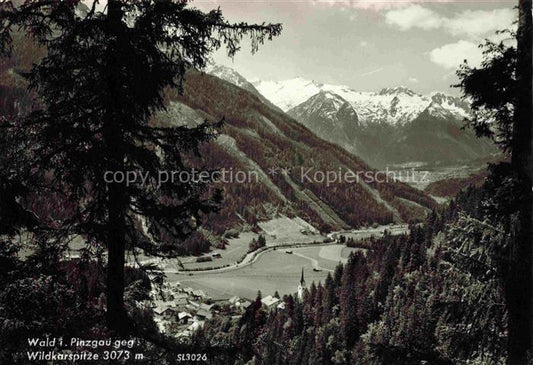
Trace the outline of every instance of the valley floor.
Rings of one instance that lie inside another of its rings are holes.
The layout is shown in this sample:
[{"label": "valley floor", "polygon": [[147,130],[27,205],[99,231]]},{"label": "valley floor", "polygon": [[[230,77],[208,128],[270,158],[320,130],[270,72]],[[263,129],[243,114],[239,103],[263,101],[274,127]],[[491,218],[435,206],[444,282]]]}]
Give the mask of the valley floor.
[{"label": "valley floor", "polygon": [[[168,282],[179,282],[181,287],[189,287],[196,290],[201,290],[215,300],[227,299],[233,296],[237,296],[243,298],[254,299],[259,289],[264,295],[273,295],[277,290],[280,295],[296,293],[302,269],[304,269],[305,279],[308,285],[313,281],[317,284],[324,281],[328,273],[332,272],[339,263],[345,263],[351,252],[363,250],[358,248],[351,248],[336,242],[336,238],[341,234],[358,240],[373,236],[381,236],[386,229],[394,235],[406,233],[408,229],[406,225],[395,225],[393,226],[382,226],[375,228],[338,232],[327,235],[334,241],[330,243],[316,242],[290,242],[278,243],[267,240],[267,246],[264,251],[248,255],[244,261],[214,270],[188,271],[180,270],[174,265],[165,265],[164,269]],[[324,237],[317,235],[321,242]],[[231,249],[231,242],[227,249]]]}]

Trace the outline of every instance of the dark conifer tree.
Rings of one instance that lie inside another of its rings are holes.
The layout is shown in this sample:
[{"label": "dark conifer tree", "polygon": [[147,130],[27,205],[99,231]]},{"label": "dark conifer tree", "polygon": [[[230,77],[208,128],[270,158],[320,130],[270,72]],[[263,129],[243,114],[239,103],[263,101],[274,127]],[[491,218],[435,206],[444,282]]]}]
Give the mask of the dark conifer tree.
[{"label": "dark conifer tree", "polygon": [[357,319],[356,320],[357,312],[356,291],[356,281],[359,278],[355,278],[355,267],[357,264],[358,256],[351,255],[349,260],[344,270],[341,287],[339,305],[340,303],[340,313],[341,333],[344,343],[345,349],[350,349],[355,342],[358,336]]},{"label": "dark conifer tree", "polygon": [[517,47],[487,41],[484,46],[485,58],[480,68],[472,68],[465,64],[457,73],[461,80],[460,86],[465,96],[471,97],[475,117],[469,121],[478,135],[492,137],[510,155],[511,163],[506,162],[491,166],[491,174],[485,187],[484,213],[495,221],[502,223],[511,234],[508,242],[502,242],[506,252],[506,260],[498,259],[504,268],[502,278],[504,283],[508,314],[508,364],[525,364],[533,352],[533,318],[532,305],[533,295],[532,246],[533,208],[532,173],[533,169],[532,148],[532,29],[531,0],[519,0],[518,5],[518,29],[516,33],[509,32],[517,41]]},{"label": "dark conifer tree", "polygon": [[[25,181],[50,182],[39,189],[44,193],[55,190],[68,201],[75,203],[76,210],[53,231],[61,237],[73,234],[86,235],[90,244],[103,245],[107,248],[107,318],[109,327],[116,330],[130,330],[124,304],[124,275],[125,251],[141,247],[149,254],[173,256],[177,245],[158,244],[149,240],[140,240],[134,222],[141,216],[147,221],[150,233],[156,237],[164,230],[178,244],[200,225],[205,214],[216,210],[220,198],[218,194],[207,196],[205,184],[187,183],[158,185],[156,178],[159,170],[188,171],[182,157],[188,151],[197,151],[198,145],[213,138],[216,125],[205,123],[195,128],[179,127],[160,127],[151,122],[153,114],[165,108],[165,88],[176,88],[181,92],[185,74],[189,69],[205,67],[212,52],[225,44],[231,57],[239,50],[239,43],[244,35],[250,35],[253,52],[263,41],[281,33],[281,25],[250,25],[245,23],[233,24],[226,21],[219,9],[206,13],[190,7],[186,0],[144,0],[130,1],[108,0],[105,12],[96,11],[96,1],[91,8],[81,12],[81,1],[29,0],[15,6],[11,0],[0,3],[0,52],[9,56],[13,30],[19,28],[47,49],[47,55],[26,74],[31,89],[39,95],[42,107],[21,119],[6,120],[3,124],[14,135],[20,136],[18,154],[32,160],[18,179]],[[135,184],[127,186],[105,178],[107,172],[148,172],[152,178],[148,184]],[[53,171],[52,181],[45,181],[44,174]]]},{"label": "dark conifer tree", "polygon": [[333,278],[329,272],[326,278],[324,286],[325,287],[324,304],[324,318],[323,320],[325,324],[331,318],[332,312],[333,307],[337,304],[336,289]]},{"label": "dark conifer tree", "polygon": [[533,166],[532,143],[533,139],[532,86],[532,31],[532,0],[519,0],[519,24],[517,36],[516,89],[517,94],[513,122],[512,163],[513,169],[518,174],[517,194],[519,198],[515,237],[511,244],[510,267],[511,268],[507,282],[507,296],[509,319],[509,347],[508,364],[525,364],[530,361],[533,354],[533,238]]}]

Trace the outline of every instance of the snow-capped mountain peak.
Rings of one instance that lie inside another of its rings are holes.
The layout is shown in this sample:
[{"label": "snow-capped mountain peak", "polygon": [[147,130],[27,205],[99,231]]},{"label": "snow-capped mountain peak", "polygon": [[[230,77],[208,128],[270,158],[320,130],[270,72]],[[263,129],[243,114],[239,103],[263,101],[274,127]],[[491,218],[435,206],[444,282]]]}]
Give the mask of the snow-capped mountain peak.
[{"label": "snow-capped mountain peak", "polygon": [[465,101],[458,97],[449,95],[441,92],[433,92],[431,96],[432,103],[435,103],[439,105],[457,119],[462,119],[470,117],[470,111],[469,104]]},{"label": "snow-capped mountain peak", "polygon": [[212,65],[206,69],[206,72],[217,77],[218,77],[235,85],[241,87],[248,85],[249,81],[237,72],[231,68],[225,66],[219,65]]},{"label": "snow-capped mountain peak", "polygon": [[294,116],[301,115],[319,117],[323,119],[329,119],[334,124],[339,123],[339,121],[346,121],[354,127],[358,124],[358,118],[357,114],[349,102],[348,102],[340,96],[330,91],[326,91],[322,90],[297,107],[293,108],[289,114]]},{"label": "snow-capped mountain peak", "polygon": [[389,88],[385,88],[381,90],[378,94],[383,96],[384,95],[396,95],[394,96],[400,95],[404,95],[411,96],[420,95],[411,90],[404,86],[397,86],[399,87]]},{"label": "snow-capped mountain peak", "polygon": [[[259,92],[284,111],[289,111],[322,91],[329,91],[341,97],[349,103],[357,113],[360,123],[364,125],[379,123],[394,125],[403,125],[413,120],[429,107],[432,102],[442,106],[446,111],[447,117],[462,119],[468,115],[468,106],[458,98],[440,93],[436,93],[426,96],[419,94],[404,86],[385,88],[378,92],[361,92],[347,86],[325,84],[299,77],[283,81],[259,81],[254,84]],[[443,112],[438,112],[440,117]]]},{"label": "snow-capped mountain peak", "polygon": [[255,88],[253,84],[244,77],[234,70],[232,68],[220,65],[216,65],[211,65],[206,69],[206,73],[219,78],[239,87],[250,92],[260,99],[264,103],[275,109],[279,108],[266,98]]},{"label": "snow-capped mountain peak", "polygon": [[297,105],[302,103],[314,95],[320,92],[324,88],[323,84],[315,81],[299,77],[282,81],[261,81],[254,83],[254,85],[260,93],[284,111],[287,111]]},{"label": "snow-capped mountain peak", "polygon": [[341,141],[347,138],[353,141],[355,141],[359,124],[358,120],[358,116],[351,104],[339,95],[329,90],[322,90],[297,106],[288,111],[287,113],[312,131],[326,140],[335,141]]}]

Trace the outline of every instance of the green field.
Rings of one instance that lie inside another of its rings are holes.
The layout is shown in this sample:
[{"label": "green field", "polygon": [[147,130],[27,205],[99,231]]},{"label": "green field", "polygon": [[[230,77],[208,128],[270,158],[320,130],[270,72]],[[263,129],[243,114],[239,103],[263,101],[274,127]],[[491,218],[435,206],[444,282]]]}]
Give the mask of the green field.
[{"label": "green field", "polygon": [[248,266],[224,272],[203,273],[183,274],[168,274],[168,281],[179,281],[183,287],[191,287],[195,289],[201,289],[215,299],[226,299],[234,295],[245,298],[254,299],[259,289],[264,296],[273,294],[276,290],[282,295],[296,292],[301,273],[301,269],[304,268],[306,280],[309,284],[313,281],[324,281],[328,271],[314,272],[311,261],[297,256],[288,254],[281,250],[277,250],[264,253],[258,257],[256,261]]},{"label": "green field", "polygon": [[[282,216],[265,222],[260,222],[259,224],[263,231],[267,246],[273,246],[284,245],[290,243],[303,243],[322,242],[325,237],[315,232],[309,232],[315,229],[299,218],[290,218]],[[179,258],[185,269],[189,270],[204,269],[227,266],[239,262],[248,251],[250,242],[254,239],[258,239],[258,234],[249,231],[240,233],[238,238],[228,239],[228,244],[224,250],[216,249],[204,255],[211,256],[216,253],[221,254],[220,258],[213,257],[212,261],[202,262],[196,262],[197,257],[193,256]],[[302,234],[303,229],[308,231]]]},{"label": "green field", "polygon": [[[278,250],[269,251],[259,255],[255,262],[245,267],[220,272],[186,273],[181,274],[168,273],[167,281],[179,281],[183,287],[190,287],[194,289],[201,289],[215,299],[226,299],[234,295],[245,298],[254,299],[259,289],[264,296],[273,294],[276,290],[281,294],[291,294],[296,292],[302,268],[304,268],[306,281],[308,285],[312,282],[324,281],[328,273],[332,271],[341,259],[348,256],[353,249],[338,245],[322,246],[290,249],[279,248]],[[324,258],[324,248],[331,255],[334,251],[339,252],[340,256]],[[316,263],[321,267],[321,271],[313,271]],[[294,254],[288,254],[285,250],[291,250]],[[329,250],[334,246],[338,246],[336,250]]]}]

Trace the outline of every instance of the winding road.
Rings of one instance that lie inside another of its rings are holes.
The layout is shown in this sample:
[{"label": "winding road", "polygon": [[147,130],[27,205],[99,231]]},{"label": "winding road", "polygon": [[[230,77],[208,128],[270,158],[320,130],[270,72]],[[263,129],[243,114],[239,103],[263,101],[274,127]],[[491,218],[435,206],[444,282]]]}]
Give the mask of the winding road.
[{"label": "winding road", "polygon": [[[329,248],[320,250],[319,256],[324,259],[336,261],[346,262],[347,258],[342,258],[339,249],[342,250],[342,248],[337,241],[338,235],[344,235],[358,239],[363,239],[371,236],[382,235],[385,229],[393,235],[400,235],[408,232],[408,225],[395,225],[391,226],[381,226],[377,228],[332,232],[326,236],[335,240],[330,243],[294,243],[278,244],[271,246],[267,246],[259,251],[255,251],[247,254],[242,261],[224,267],[202,270],[181,270],[168,268],[162,269],[166,273],[192,275],[200,274],[226,272],[236,270],[251,265],[261,256],[270,251],[283,248],[287,249],[290,248],[315,247],[323,246]],[[309,257],[300,253],[292,253],[295,255],[311,261],[313,267],[319,270],[331,271],[333,270],[321,267],[316,259]]]}]

